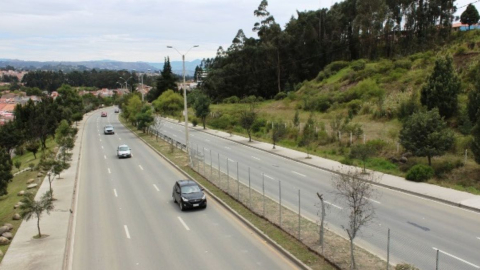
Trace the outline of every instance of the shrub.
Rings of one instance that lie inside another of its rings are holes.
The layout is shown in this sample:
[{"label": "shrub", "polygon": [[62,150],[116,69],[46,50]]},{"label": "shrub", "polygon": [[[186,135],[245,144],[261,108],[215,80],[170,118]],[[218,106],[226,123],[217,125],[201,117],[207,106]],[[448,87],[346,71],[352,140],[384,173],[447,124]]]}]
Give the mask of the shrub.
[{"label": "shrub", "polygon": [[445,174],[447,174],[451,172],[451,171],[455,169],[463,166],[463,162],[459,159],[452,161],[449,160],[438,163],[433,164],[433,168],[436,176],[440,178],[445,176]]},{"label": "shrub", "polygon": [[316,79],[316,81],[320,82],[329,77],[325,74],[325,72],[324,71],[320,71],[315,79]]},{"label": "shrub", "polygon": [[223,101],[223,103],[231,104],[236,103],[237,103],[241,100],[236,96],[232,96],[228,98],[225,98]]},{"label": "shrub", "polygon": [[387,144],[386,142],[380,139],[373,139],[375,140],[370,140],[365,143],[369,146],[376,151],[374,152],[377,153],[383,150]]},{"label": "shrub", "polygon": [[418,164],[414,166],[407,172],[406,177],[406,179],[409,180],[417,182],[423,182],[433,177],[435,173],[433,168],[429,166],[421,164]]},{"label": "shrub", "polygon": [[462,55],[466,53],[468,49],[466,48],[468,47],[466,47],[462,45],[463,46],[459,46],[456,50],[455,55]]},{"label": "shrub", "polygon": [[403,264],[397,264],[395,268],[395,270],[420,270],[420,269],[412,265],[405,263],[401,263]]},{"label": "shrub", "polygon": [[367,100],[374,97],[378,98],[382,98],[385,94],[385,90],[384,89],[379,87],[376,81],[372,79],[365,79],[359,83],[354,87],[350,88],[346,94],[345,98],[342,102],[347,102],[352,100],[357,99]]},{"label": "shrub", "polygon": [[287,97],[287,94],[284,92],[280,92],[276,94],[274,98],[276,100],[281,100]]},{"label": "shrub", "polygon": [[198,124],[198,119],[196,118],[192,118],[192,120],[191,121],[193,126],[196,127]]},{"label": "shrub", "polygon": [[362,101],[357,99],[350,101],[347,105],[348,109],[348,113],[350,117],[351,118],[356,115],[357,115],[360,110],[362,106]]},{"label": "shrub", "polygon": [[330,74],[330,75],[335,73],[339,71],[344,68],[349,66],[349,62],[345,61],[336,61],[329,64],[325,67],[324,71],[326,74]]},{"label": "shrub", "polygon": [[394,66],[397,70],[399,68],[401,69],[410,70],[412,66],[412,61],[408,59],[401,59],[403,60],[398,60],[394,62]]},{"label": "shrub", "polygon": [[258,120],[257,118],[252,126],[252,131],[255,132],[259,132],[261,128],[265,127],[267,123],[267,120],[262,118],[258,118]]},{"label": "shrub", "polygon": [[234,117],[228,114],[223,114],[218,118],[214,118],[209,121],[209,123],[213,128],[222,129],[226,129],[230,127],[230,126],[234,126],[236,121]]},{"label": "shrub", "polygon": [[361,59],[357,60],[351,63],[350,66],[354,71],[359,71],[365,69],[366,65],[366,61],[364,59]]},{"label": "shrub", "polygon": [[347,165],[354,165],[353,160],[348,157],[345,157],[341,159],[340,162],[341,163]]}]

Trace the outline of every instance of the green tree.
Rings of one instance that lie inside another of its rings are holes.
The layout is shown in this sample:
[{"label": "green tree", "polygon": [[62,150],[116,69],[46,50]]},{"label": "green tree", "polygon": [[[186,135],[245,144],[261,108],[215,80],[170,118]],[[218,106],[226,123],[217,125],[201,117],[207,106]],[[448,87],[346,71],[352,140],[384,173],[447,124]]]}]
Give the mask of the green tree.
[{"label": "green tree", "polygon": [[141,112],[142,106],[141,98],[136,95],[132,95],[129,99],[127,103],[126,110],[124,110],[124,113],[126,113],[126,117],[128,121],[129,121],[135,126],[137,125],[136,118],[137,114]]},{"label": "green tree", "polygon": [[299,111],[298,108],[295,112],[294,118],[293,121],[293,125],[296,127],[298,127],[299,123],[300,125],[299,115]]},{"label": "green tree", "polygon": [[156,112],[160,113],[162,115],[176,115],[180,111],[183,109],[184,101],[182,96],[172,90],[168,90],[163,93],[152,103],[154,107]]},{"label": "green tree", "polygon": [[10,156],[6,149],[2,147],[0,147],[0,196],[7,195],[8,193],[7,189],[8,185],[8,183],[12,181],[13,177],[12,172],[11,174],[12,166],[12,161]]},{"label": "green tree", "polygon": [[454,70],[451,57],[446,57],[444,58],[439,58],[436,60],[434,69],[431,75],[429,76],[427,84],[421,89],[421,101],[422,105],[426,106],[428,110],[432,110],[434,108],[438,108],[439,114],[445,118],[449,118],[457,112],[458,108],[458,95],[461,89],[461,82]]},{"label": "green tree", "polygon": [[30,193],[26,193],[21,201],[23,203],[20,207],[21,212],[21,216],[26,222],[32,218],[37,218],[38,237],[40,238],[42,237],[40,227],[40,219],[44,211],[48,214],[54,209],[54,206],[51,198],[52,198],[51,194],[47,190],[41,197],[40,201],[35,201],[34,194]]},{"label": "green tree", "polygon": [[177,85],[176,83],[177,79],[173,73],[171,67],[169,57],[166,57],[165,60],[164,64],[163,69],[161,72],[161,76],[159,76],[156,82],[156,87],[150,91],[147,95],[147,99],[149,102],[153,102],[155,100],[166,91],[170,89],[176,91],[177,89]]},{"label": "green tree", "polygon": [[315,122],[313,118],[313,113],[311,113],[303,129],[301,139],[300,138],[299,146],[305,146],[307,150],[307,158],[310,158],[309,154],[312,147],[312,145],[315,140],[315,135],[316,137],[315,130]]},{"label": "green tree", "polygon": [[363,173],[366,173],[366,161],[369,157],[373,156],[376,152],[374,148],[369,144],[356,144],[358,145],[353,145],[350,152],[350,157],[352,158],[356,158],[362,160],[363,164]]},{"label": "green tree", "polygon": [[206,117],[209,115],[210,111],[210,106],[211,102],[210,98],[206,95],[202,93],[196,97],[195,103],[194,101],[193,106],[193,107],[195,111],[195,115],[196,117],[201,119],[202,121],[203,127],[205,130],[206,126]]},{"label": "green tree", "polygon": [[461,23],[463,24],[467,24],[470,31],[470,26],[477,23],[480,19],[480,16],[478,11],[474,5],[470,4],[469,4],[464,12],[461,14],[460,19]]},{"label": "green tree", "polygon": [[428,164],[431,165],[431,158],[434,156],[442,155],[454,144],[454,133],[448,128],[446,123],[440,115],[437,108],[430,111],[414,113],[403,125],[403,127],[400,133],[400,143],[406,150],[412,152],[415,156],[428,157]]},{"label": "green tree", "polygon": [[22,135],[20,131],[17,127],[15,122],[14,121],[10,121],[8,122],[2,126],[0,126],[0,147],[3,147],[10,154],[11,150],[20,145],[21,145],[22,141]]},{"label": "green tree", "polygon": [[20,168],[22,164],[22,162],[20,160],[16,160],[14,163],[14,166],[17,168],[18,172]]},{"label": "green tree", "polygon": [[273,145],[273,149],[275,149],[276,143],[283,138],[286,134],[286,128],[284,123],[278,122],[273,122],[272,125],[271,137]]},{"label": "green tree", "polygon": [[26,145],[26,150],[33,153],[34,155],[34,159],[36,159],[36,153],[38,152],[40,145],[38,141],[36,140],[32,140],[34,141],[29,141]]},{"label": "green tree", "polygon": [[153,108],[149,105],[144,105],[141,110],[136,116],[136,120],[138,124],[137,129],[141,130],[145,133],[147,129],[148,128],[153,124],[154,120],[152,109]]},{"label": "green tree", "polygon": [[255,122],[257,118],[257,114],[254,109],[254,103],[252,102],[249,107],[249,109],[245,109],[240,112],[240,124],[246,131],[249,137],[249,142],[251,142],[251,132]]},{"label": "green tree", "polygon": [[472,131],[473,139],[472,146],[471,146],[473,154],[474,154],[474,158],[477,164],[480,164],[480,117],[478,117],[476,124],[473,129]]},{"label": "green tree", "polygon": [[54,153],[50,151],[46,151],[42,156],[40,161],[38,165],[41,170],[46,173],[47,177],[48,177],[49,187],[49,193],[51,197],[52,200],[53,198],[53,194],[52,183],[55,179],[55,175],[59,175],[61,171],[61,167],[63,164],[57,160],[56,161],[55,153]]},{"label": "green tree", "polygon": [[475,88],[468,93],[468,97],[467,110],[468,116],[472,124],[477,122],[477,118],[480,118],[480,76],[479,76],[478,80],[475,84]]}]

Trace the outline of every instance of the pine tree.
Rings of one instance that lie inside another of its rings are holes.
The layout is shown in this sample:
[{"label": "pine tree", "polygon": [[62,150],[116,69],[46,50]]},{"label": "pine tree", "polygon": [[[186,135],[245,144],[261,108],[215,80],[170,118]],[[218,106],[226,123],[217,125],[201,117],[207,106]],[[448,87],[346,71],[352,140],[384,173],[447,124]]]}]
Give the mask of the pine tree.
[{"label": "pine tree", "polygon": [[475,126],[472,131],[473,139],[472,146],[472,151],[474,155],[474,158],[477,164],[480,164],[480,117],[478,117],[477,120],[477,122]]},{"label": "pine tree", "polygon": [[13,177],[11,173],[12,167],[12,161],[9,154],[8,153],[5,148],[1,147],[0,148],[0,196],[2,196],[8,194],[7,189],[8,183],[12,181]]},{"label": "pine tree", "polygon": [[440,115],[446,118],[449,118],[457,112],[458,108],[458,95],[461,89],[461,83],[453,68],[453,61],[451,57],[446,57],[437,59],[432,73],[428,79],[428,83],[421,89],[421,101],[422,105],[426,106],[428,110],[432,110],[434,108],[438,108]]},{"label": "pine tree", "polygon": [[156,84],[156,88],[153,89],[148,93],[147,98],[149,102],[151,102],[155,100],[165,91],[170,89],[175,91],[178,90],[176,82],[177,80],[175,76],[172,72],[169,57],[165,57],[165,61],[161,75],[157,80]]},{"label": "pine tree", "polygon": [[462,24],[466,24],[469,26],[469,30],[470,30],[470,26],[477,23],[480,19],[480,16],[478,11],[474,5],[470,4],[469,4],[464,12],[461,14],[460,19],[460,20]]}]

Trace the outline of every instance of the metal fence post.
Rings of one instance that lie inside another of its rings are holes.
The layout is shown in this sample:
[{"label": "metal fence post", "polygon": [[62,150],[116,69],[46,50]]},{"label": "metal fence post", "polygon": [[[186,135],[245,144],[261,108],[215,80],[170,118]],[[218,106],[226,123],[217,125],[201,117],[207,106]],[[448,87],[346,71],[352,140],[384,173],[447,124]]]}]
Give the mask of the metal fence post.
[{"label": "metal fence post", "polygon": [[280,212],[279,219],[279,225],[281,229],[282,226],[282,210],[281,195],[281,182],[279,179],[279,214]]},{"label": "metal fence post", "polygon": [[262,186],[263,202],[263,215],[265,218],[265,192],[264,177],[264,173],[262,173]]},{"label": "metal fence post", "polygon": [[298,209],[298,238],[300,241],[301,237],[301,195],[300,197],[301,193],[300,189],[299,188],[298,193],[298,202],[299,200]]},{"label": "metal fence post", "polygon": [[220,162],[220,156],[218,152],[218,177],[219,185],[220,187],[221,177]]},{"label": "metal fence post", "polygon": [[197,168],[198,174],[200,172],[199,169],[200,165],[199,167],[200,160],[199,162],[199,156],[198,143],[197,145],[197,149],[196,153],[197,159]]},{"label": "metal fence post", "polygon": [[464,164],[468,163],[467,162],[468,155],[468,151],[466,148],[465,151]]},{"label": "metal fence post", "polygon": [[212,152],[210,148],[210,178],[214,178],[212,176],[212,169],[213,165],[212,160]]},{"label": "metal fence post", "polygon": [[206,148],[202,147],[203,161],[203,173],[205,177],[206,175],[205,168],[206,164],[205,166],[206,160],[205,149]]},{"label": "metal fence post", "polygon": [[248,172],[249,188],[249,207],[252,208],[251,201],[251,180],[250,171],[250,167],[248,167]]},{"label": "metal fence post", "polygon": [[440,269],[439,268],[439,249],[437,249],[436,256],[436,270]]},{"label": "metal fence post", "polygon": [[229,161],[228,156],[226,162],[227,160],[227,195],[229,192]]},{"label": "metal fence post", "polygon": [[237,161],[237,198],[240,202],[239,191],[240,184],[239,173],[239,164]]},{"label": "metal fence post", "polygon": [[387,265],[386,269],[389,270],[389,265],[390,249],[390,227],[388,230],[387,246]]}]

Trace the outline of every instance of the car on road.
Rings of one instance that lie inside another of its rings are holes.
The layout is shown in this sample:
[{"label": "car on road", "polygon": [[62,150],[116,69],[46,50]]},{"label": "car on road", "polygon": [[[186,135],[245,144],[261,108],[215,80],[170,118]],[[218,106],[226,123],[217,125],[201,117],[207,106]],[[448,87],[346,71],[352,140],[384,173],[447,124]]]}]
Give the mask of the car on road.
[{"label": "car on road", "polygon": [[119,113],[119,109],[117,107],[114,112],[117,113]]},{"label": "car on road", "polygon": [[194,181],[190,180],[179,180],[175,182],[173,187],[172,196],[174,203],[178,203],[181,211],[190,208],[207,208],[207,200],[202,188]]},{"label": "car on road", "polygon": [[114,129],[112,125],[106,125],[104,128],[104,134],[106,135],[111,134],[115,134]]},{"label": "car on road", "polygon": [[119,145],[117,149],[117,157],[120,158],[130,158],[132,157],[131,152],[131,148],[130,150],[129,146],[124,144],[125,145]]},{"label": "car on road", "polygon": [[107,117],[107,112],[101,112],[101,117]]}]

